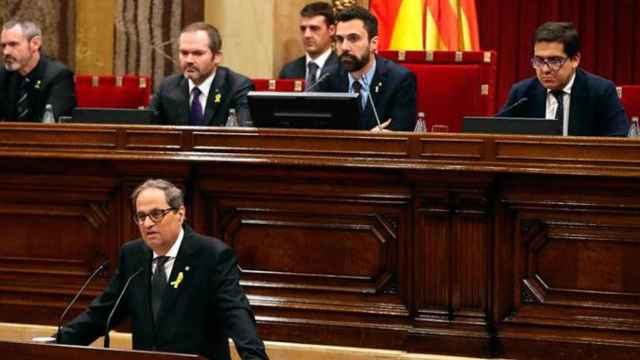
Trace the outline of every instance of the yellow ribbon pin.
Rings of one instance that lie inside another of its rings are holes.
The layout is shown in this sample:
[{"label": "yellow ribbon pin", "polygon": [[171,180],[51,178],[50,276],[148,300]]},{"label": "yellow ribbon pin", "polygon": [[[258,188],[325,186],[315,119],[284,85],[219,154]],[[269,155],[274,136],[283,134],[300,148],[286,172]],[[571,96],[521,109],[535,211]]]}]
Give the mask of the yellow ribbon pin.
[{"label": "yellow ribbon pin", "polygon": [[180,272],[177,277],[175,281],[171,282],[170,285],[177,289],[182,281],[183,281],[184,277],[184,276],[183,272]]},{"label": "yellow ribbon pin", "polygon": [[217,93],[219,94],[216,94],[214,99],[214,103],[220,103],[221,101],[221,94]]}]

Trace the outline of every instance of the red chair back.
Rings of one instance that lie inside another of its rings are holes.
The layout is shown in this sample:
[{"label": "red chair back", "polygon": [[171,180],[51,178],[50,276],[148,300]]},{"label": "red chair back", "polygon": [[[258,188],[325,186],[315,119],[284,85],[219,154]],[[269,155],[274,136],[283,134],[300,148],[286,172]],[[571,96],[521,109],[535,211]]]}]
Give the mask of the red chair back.
[{"label": "red chair back", "polygon": [[134,108],[146,107],[149,105],[152,89],[150,77],[146,76],[129,75],[121,76],[105,75],[101,76],[91,75],[78,75],[75,79],[76,94],[78,107],[128,108]]}]

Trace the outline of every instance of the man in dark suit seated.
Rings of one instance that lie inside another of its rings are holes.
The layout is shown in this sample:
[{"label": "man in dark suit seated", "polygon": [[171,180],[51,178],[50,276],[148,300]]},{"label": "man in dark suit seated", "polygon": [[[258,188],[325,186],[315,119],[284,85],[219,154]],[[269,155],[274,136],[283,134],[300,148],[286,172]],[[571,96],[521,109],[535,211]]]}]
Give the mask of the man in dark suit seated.
[{"label": "man in dark suit seated", "polygon": [[547,22],[536,30],[533,41],[534,52],[532,62],[536,77],[520,81],[513,86],[507,101],[497,116],[529,117],[555,119],[563,122],[563,134],[574,136],[626,136],[628,129],[628,118],[618,97],[614,84],[610,81],[580,69],[580,44],[578,32],[571,23]]},{"label": "man in dark suit seated", "polygon": [[248,301],[239,284],[239,275],[236,258],[231,248],[220,240],[203,236],[194,232],[191,228],[183,224],[186,216],[182,191],[168,181],[156,179],[146,181],[133,191],[132,200],[135,209],[134,218],[142,238],[127,243],[121,248],[117,272],[108,287],[92,303],[89,308],[64,327],[58,337],[63,344],[87,345],[104,334],[107,320],[117,298],[124,290],[124,286],[128,279],[132,279],[112,319],[114,327],[128,317],[131,321],[134,349],[182,353],[199,354],[208,359],[231,360],[228,338],[232,338],[242,359],[267,359],[265,348],[256,331],[254,315]]},{"label": "man in dark suit seated", "polygon": [[416,78],[414,74],[405,68],[391,61],[375,55],[378,41],[378,26],[377,19],[367,10],[358,6],[353,6],[337,14],[336,19],[336,49],[341,65],[335,75],[328,78],[325,83],[320,85],[324,91],[360,93],[361,105],[360,129],[377,131],[382,130],[413,131],[416,123]]},{"label": "man in dark suit seated", "polygon": [[4,65],[0,70],[0,120],[35,122],[41,122],[47,104],[51,105],[55,118],[62,115],[69,116],[76,103],[73,72],[62,64],[40,53],[42,42],[42,32],[38,25],[30,21],[11,20],[3,25],[0,37]]},{"label": "man in dark suit seated", "polygon": [[231,109],[235,109],[240,127],[250,125],[250,119],[247,95],[254,88],[252,82],[248,78],[225,67],[219,66],[222,59],[222,39],[217,29],[211,25],[199,22],[189,25],[183,29],[179,37],[179,63],[182,73],[166,77],[161,84],[158,92],[153,97],[149,108],[155,112],[155,121],[162,125],[225,126]]},{"label": "man in dark suit seated", "polygon": [[305,88],[313,87],[315,82],[326,74],[333,72],[338,65],[338,57],[332,49],[333,38],[335,34],[334,15],[333,10],[330,4],[326,2],[315,2],[305,5],[300,13],[300,23],[299,28],[303,46],[305,51],[305,55],[289,63],[285,64],[280,73],[279,78],[289,79],[298,78],[305,78]]}]

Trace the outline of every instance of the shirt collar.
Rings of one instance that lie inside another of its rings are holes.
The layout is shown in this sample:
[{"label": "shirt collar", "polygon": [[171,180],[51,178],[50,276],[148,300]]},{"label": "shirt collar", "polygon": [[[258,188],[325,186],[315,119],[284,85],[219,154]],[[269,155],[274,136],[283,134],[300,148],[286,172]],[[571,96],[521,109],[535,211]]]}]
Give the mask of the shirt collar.
[{"label": "shirt collar", "polygon": [[[172,246],[169,250],[165,255],[166,256],[170,258],[176,258],[182,242],[184,235],[184,230],[182,227],[176,240]],[[158,255],[154,250],[153,255],[153,259],[154,259],[161,255]]]},{"label": "shirt collar", "polygon": [[[569,81],[562,90],[565,94],[571,94],[571,90],[576,76],[577,71],[574,73]],[[551,93],[552,90],[548,89],[547,90],[547,94]]]},{"label": "shirt collar", "polygon": [[[360,79],[360,83],[364,86],[361,88],[366,89],[367,93],[368,92],[372,82],[375,72],[377,63],[375,57],[374,57],[372,66],[371,67],[367,73]],[[349,87],[349,89],[351,89],[353,84],[356,80],[351,73],[348,73]],[[366,84],[367,86],[364,85]]]},{"label": "shirt collar", "polygon": [[332,50],[330,46],[326,51],[314,59],[308,54],[306,54],[306,60],[305,64],[309,65],[309,62],[313,61],[314,63],[318,65],[319,69],[322,69],[331,54]]},{"label": "shirt collar", "polygon": [[[217,71],[215,69],[210,76],[205,79],[201,84],[197,86],[203,95],[204,95],[205,99],[208,98],[209,92]],[[188,79],[189,93],[190,95],[192,91],[196,86],[191,79]]]}]

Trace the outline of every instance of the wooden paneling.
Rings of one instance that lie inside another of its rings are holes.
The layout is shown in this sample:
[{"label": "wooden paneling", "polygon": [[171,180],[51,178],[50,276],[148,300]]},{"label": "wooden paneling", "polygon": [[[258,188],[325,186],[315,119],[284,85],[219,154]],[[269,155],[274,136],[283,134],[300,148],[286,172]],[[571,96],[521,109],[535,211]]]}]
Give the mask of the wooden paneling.
[{"label": "wooden paneling", "polygon": [[[166,177],[186,190],[188,220],[197,231],[220,238],[236,250],[243,281],[264,339],[394,349],[407,351],[510,358],[593,358],[620,359],[640,357],[640,271],[636,265],[639,255],[640,193],[639,142],[631,139],[430,134],[173,127],[2,123],[0,129],[0,225],[5,229],[0,254],[0,321],[54,323],[66,302],[92,269],[105,258],[116,263],[119,246],[137,235],[129,197],[135,186],[148,177]],[[72,312],[77,313],[107,283],[106,277],[93,284]]]}]

